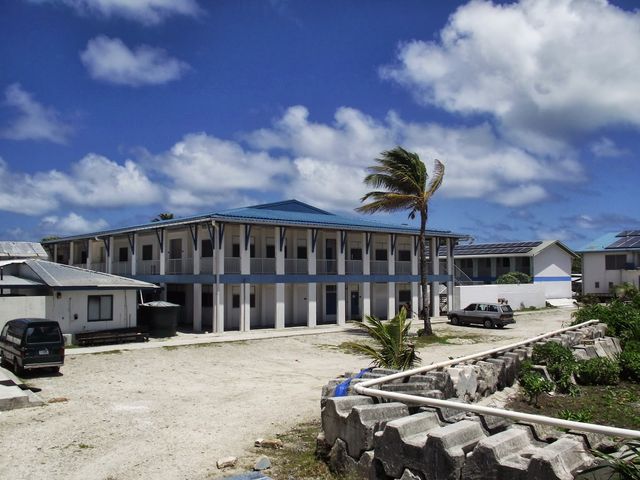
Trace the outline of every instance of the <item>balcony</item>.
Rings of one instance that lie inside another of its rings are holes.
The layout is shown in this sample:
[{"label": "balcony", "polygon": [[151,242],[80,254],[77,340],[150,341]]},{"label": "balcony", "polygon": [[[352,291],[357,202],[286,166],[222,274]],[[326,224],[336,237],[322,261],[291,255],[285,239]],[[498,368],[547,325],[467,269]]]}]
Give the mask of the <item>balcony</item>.
[{"label": "balcony", "polygon": [[337,260],[333,259],[317,259],[317,274],[337,274]]},{"label": "balcony", "polygon": [[371,261],[371,274],[388,274],[388,261]]},{"label": "balcony", "polygon": [[276,269],[275,258],[251,258],[250,263],[250,274],[276,274]]},{"label": "balcony", "polygon": [[112,265],[112,272],[110,273],[117,275],[130,275],[131,273],[131,266],[129,262],[127,261],[123,261],[125,262],[114,262]]},{"label": "balcony", "polygon": [[395,264],[395,274],[411,274],[411,262],[403,261],[396,261]]},{"label": "balcony", "polygon": [[193,258],[171,258],[166,260],[166,274],[188,274],[193,273]]},{"label": "balcony", "polygon": [[225,257],[224,262],[224,274],[238,274],[241,272],[240,263],[240,257]]},{"label": "balcony", "polygon": [[214,257],[202,257],[200,260],[200,273],[203,274],[210,274],[214,273]]},{"label": "balcony", "polygon": [[308,259],[285,259],[285,273],[290,274],[308,274]]},{"label": "balcony", "polygon": [[80,268],[87,268],[87,263],[85,262],[83,263],[73,263],[72,266]]},{"label": "balcony", "polygon": [[348,274],[354,274],[358,275],[363,274],[363,261],[361,260],[346,260],[345,263],[345,273]]},{"label": "balcony", "polygon": [[94,271],[102,272],[106,272],[106,264],[103,262],[92,262],[90,265],[90,269]]},{"label": "balcony", "polygon": [[138,263],[137,268],[137,275],[156,275],[160,274],[160,260],[143,260]]}]

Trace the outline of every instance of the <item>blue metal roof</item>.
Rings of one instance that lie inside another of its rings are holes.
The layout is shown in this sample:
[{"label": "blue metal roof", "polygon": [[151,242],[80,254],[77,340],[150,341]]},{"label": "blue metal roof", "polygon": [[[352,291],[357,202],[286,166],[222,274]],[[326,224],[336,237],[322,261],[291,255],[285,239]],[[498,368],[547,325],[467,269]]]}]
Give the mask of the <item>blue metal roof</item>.
[{"label": "blue metal roof", "polygon": [[[123,228],[90,233],[51,240],[43,243],[51,244],[63,241],[120,234],[133,231],[175,226],[191,223],[203,222],[213,220],[221,222],[282,225],[287,226],[298,226],[310,228],[325,228],[377,232],[417,234],[420,229],[405,225],[387,224],[358,218],[337,215],[317,208],[296,200],[289,200],[280,202],[227,210],[217,213],[213,213],[144,224]],[[466,236],[442,230],[427,230],[427,235],[460,238]]]}]

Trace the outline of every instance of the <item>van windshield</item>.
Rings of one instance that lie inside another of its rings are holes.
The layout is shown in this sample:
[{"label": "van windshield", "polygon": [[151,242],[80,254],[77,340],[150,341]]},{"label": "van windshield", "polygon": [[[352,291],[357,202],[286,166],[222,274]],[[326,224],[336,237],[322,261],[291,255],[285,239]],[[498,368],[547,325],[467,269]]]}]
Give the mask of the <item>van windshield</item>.
[{"label": "van windshield", "polygon": [[60,333],[59,328],[55,325],[51,325],[49,326],[46,325],[42,326],[31,327],[27,328],[26,337],[26,344],[32,344],[45,343],[60,342]]}]

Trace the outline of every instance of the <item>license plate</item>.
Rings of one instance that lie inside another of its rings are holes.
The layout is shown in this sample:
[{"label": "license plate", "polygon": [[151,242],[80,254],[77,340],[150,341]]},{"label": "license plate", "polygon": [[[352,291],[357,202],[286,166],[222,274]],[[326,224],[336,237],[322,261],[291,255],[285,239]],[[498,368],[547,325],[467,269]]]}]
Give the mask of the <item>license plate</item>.
[{"label": "license plate", "polygon": [[47,349],[42,349],[40,350],[39,351],[39,355],[47,355],[49,354],[49,350]]}]

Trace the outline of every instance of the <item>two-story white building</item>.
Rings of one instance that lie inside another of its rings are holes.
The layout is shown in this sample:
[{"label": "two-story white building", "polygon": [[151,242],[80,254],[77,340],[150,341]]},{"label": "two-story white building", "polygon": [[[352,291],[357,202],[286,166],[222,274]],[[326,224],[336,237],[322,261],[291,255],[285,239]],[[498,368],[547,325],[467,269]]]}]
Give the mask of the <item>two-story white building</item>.
[{"label": "two-story white building", "polygon": [[622,283],[630,283],[640,288],[640,230],[627,230],[617,233],[608,233],[590,242],[579,250],[582,256],[582,278],[583,294],[592,294],[606,296],[611,295],[611,289]]},{"label": "two-story white building", "polygon": [[[162,299],[184,306],[183,327],[216,332],[314,325],[332,323],[343,325],[347,319],[359,319],[368,313],[383,318],[393,317],[402,304],[409,303],[417,313],[419,289],[417,229],[409,226],[393,225],[336,215],[295,200],[280,202],[57,239],[45,243],[55,261],[130,277],[162,285]],[[453,278],[453,246],[463,236],[447,231],[428,230],[427,237],[430,252],[445,247],[447,254],[443,262],[430,262],[428,279],[435,306],[439,304],[440,283],[446,284],[451,293]]]},{"label": "two-story white building", "polygon": [[456,279],[462,284],[493,284],[502,275],[509,272],[521,272],[531,276],[532,282],[544,285],[544,294],[546,299],[572,298],[571,281],[571,266],[573,258],[577,258],[577,254],[561,242],[557,240],[540,241],[473,244],[457,245],[454,251],[456,271]]}]

